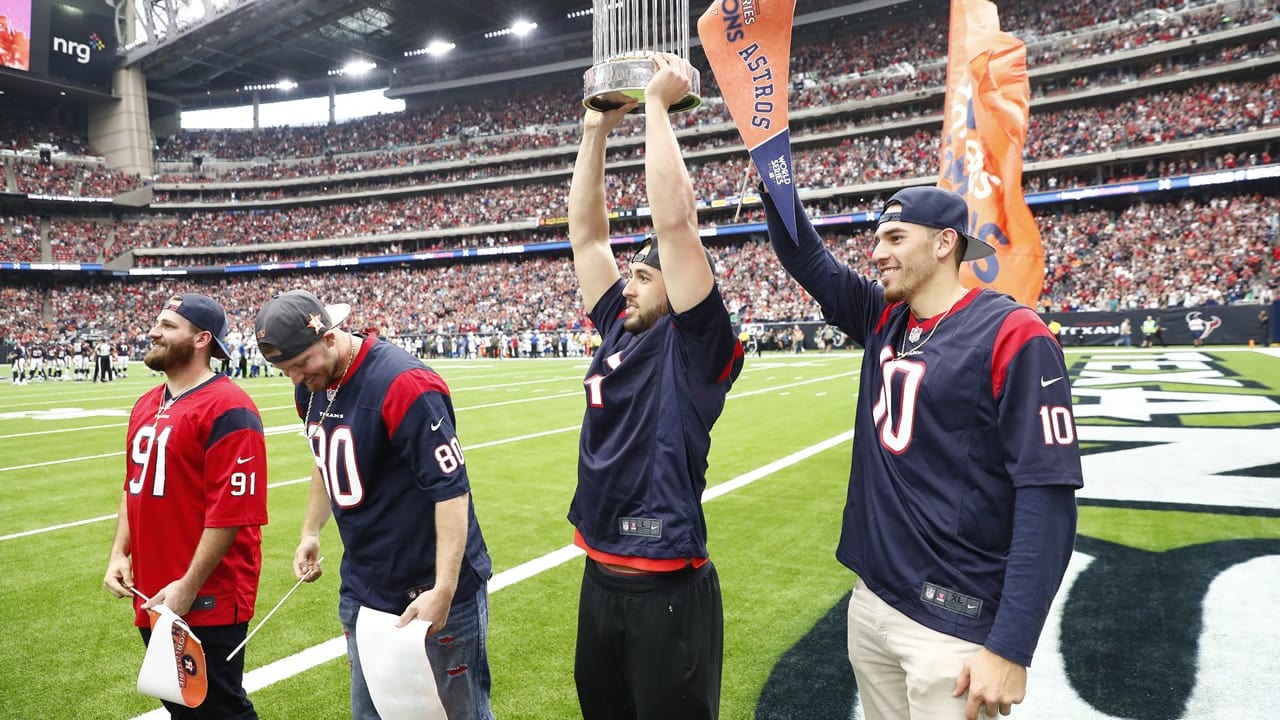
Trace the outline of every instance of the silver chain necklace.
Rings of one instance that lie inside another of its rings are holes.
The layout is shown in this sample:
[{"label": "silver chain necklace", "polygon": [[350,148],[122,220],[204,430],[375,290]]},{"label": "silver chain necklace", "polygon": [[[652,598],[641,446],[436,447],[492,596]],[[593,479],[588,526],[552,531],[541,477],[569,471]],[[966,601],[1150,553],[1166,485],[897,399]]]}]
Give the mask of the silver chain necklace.
[{"label": "silver chain necklace", "polygon": [[[153,423],[153,428],[158,422],[159,418],[177,402],[181,398],[190,392],[203,385],[208,379],[208,377],[183,390],[175,395],[171,394],[168,400],[164,400],[165,392],[161,392],[161,401],[157,410]],[[167,382],[164,390],[168,390]]]},{"label": "silver chain necklace", "polygon": [[[353,337],[350,343],[350,349],[347,362],[343,372],[335,388],[331,390],[326,390],[328,397],[328,403],[322,412],[314,428],[309,427],[306,431],[306,439],[311,440],[318,428],[321,421],[330,411],[353,363],[356,345]],[[309,425],[313,401],[316,393],[310,392],[307,407],[303,421]]]},{"label": "silver chain necklace", "polygon": [[[922,354],[921,348],[930,340],[938,328],[942,323],[950,314],[957,304],[967,295],[967,290],[966,293],[956,300],[938,320],[933,326],[927,336],[915,346],[908,350],[906,347],[908,340],[908,333],[904,325],[903,336],[898,357],[904,358]],[[915,338],[911,338],[911,342],[915,342],[915,339],[919,337],[920,330],[918,326],[911,331]],[[907,325],[910,325],[910,310],[908,307],[908,320]]]}]

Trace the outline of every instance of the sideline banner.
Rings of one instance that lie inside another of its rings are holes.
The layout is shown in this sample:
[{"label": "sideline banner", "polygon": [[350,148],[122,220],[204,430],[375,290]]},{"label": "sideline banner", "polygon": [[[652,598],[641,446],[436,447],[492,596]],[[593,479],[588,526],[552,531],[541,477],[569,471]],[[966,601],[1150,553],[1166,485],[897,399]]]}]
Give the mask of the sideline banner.
[{"label": "sideline banner", "polygon": [[1264,305],[1234,305],[1230,306],[1200,306],[1187,308],[1135,309],[1113,312],[1057,312],[1041,314],[1044,321],[1057,320],[1063,325],[1061,340],[1063,346],[1116,346],[1139,347],[1143,340],[1142,324],[1151,316],[1160,332],[1153,340],[1153,346],[1171,345],[1190,346],[1198,338],[1203,345],[1247,345],[1251,340],[1258,346],[1266,346],[1272,339],[1269,308]]},{"label": "sideline banner", "polygon": [[1036,309],[1043,289],[1044,255],[1039,231],[1022,192],[1022,152],[1028,128],[1030,91],[1024,43],[1000,28],[996,5],[988,0],[952,0],[944,122],[940,152],[939,186],[962,194],[969,204],[971,233],[995,247],[995,256],[962,265],[962,279],[968,288],[980,284],[1011,295],[1020,302]]},{"label": "sideline banner", "polygon": [[760,176],[774,200],[792,239],[796,240],[794,177],[789,139],[788,112],[790,47],[795,0],[715,0],[698,20],[698,33],[720,91]]}]

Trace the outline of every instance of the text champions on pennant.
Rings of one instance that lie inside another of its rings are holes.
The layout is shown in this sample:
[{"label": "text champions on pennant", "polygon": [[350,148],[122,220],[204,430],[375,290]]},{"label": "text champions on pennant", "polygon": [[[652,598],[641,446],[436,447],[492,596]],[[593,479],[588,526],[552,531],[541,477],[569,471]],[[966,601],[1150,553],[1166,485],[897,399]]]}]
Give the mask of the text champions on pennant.
[{"label": "text champions on pennant", "polygon": [[795,0],[716,0],[698,20],[698,32],[707,58],[731,115],[761,177],[793,239],[796,235],[794,178],[789,140],[788,92],[791,33]]}]

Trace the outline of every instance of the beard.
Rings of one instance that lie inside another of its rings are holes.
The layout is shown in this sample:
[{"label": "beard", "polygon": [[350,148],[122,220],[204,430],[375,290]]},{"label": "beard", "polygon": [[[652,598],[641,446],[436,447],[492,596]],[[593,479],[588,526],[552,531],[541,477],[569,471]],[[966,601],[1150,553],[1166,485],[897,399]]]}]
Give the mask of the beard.
[{"label": "beard", "polygon": [[884,288],[884,298],[887,302],[892,303],[909,299],[916,289],[922,285],[929,277],[916,266],[902,265],[891,280],[891,285],[886,285],[882,277],[881,283]]},{"label": "beard", "polygon": [[664,316],[670,312],[669,303],[664,301],[659,305],[643,311],[637,305],[637,310],[634,315],[625,319],[623,324],[624,330],[633,334],[639,334],[651,328]]},{"label": "beard", "polygon": [[194,335],[183,341],[161,345],[153,345],[144,356],[144,364],[149,368],[156,371],[164,372],[170,369],[182,367],[191,361],[195,354]]}]

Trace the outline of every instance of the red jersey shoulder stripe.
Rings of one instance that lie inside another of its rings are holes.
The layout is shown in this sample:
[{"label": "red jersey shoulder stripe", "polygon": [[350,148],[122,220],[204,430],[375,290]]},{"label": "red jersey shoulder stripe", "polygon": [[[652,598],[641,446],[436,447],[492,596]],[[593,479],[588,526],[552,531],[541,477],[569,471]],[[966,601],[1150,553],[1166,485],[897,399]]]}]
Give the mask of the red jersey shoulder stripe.
[{"label": "red jersey shoulder stripe", "polygon": [[874,332],[876,334],[880,333],[885,325],[888,321],[891,314],[902,303],[899,301],[888,305],[884,308],[876,324]]},{"label": "red jersey shoulder stripe", "polygon": [[735,340],[733,354],[726,364],[723,370],[717,379],[716,384],[722,384],[728,381],[732,375],[735,366],[744,360],[744,350],[740,341]]},{"label": "red jersey shoulder stripe", "polygon": [[445,381],[436,373],[424,367],[399,374],[389,385],[382,407],[382,418],[388,429],[388,436],[394,436],[410,407],[424,392],[437,392],[448,398],[450,393]]},{"label": "red jersey shoulder stripe", "polygon": [[996,336],[992,359],[992,378],[993,397],[998,398],[1002,391],[1008,366],[1020,350],[1034,337],[1046,337],[1052,340],[1052,336],[1045,324],[1034,311],[1026,307],[1021,307],[1009,313],[1004,320]]}]

